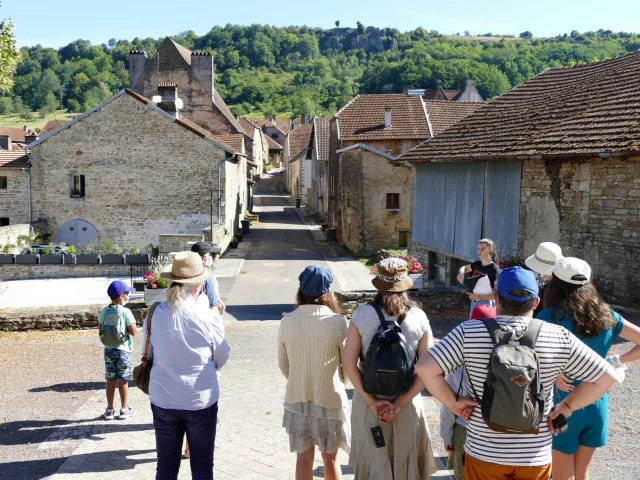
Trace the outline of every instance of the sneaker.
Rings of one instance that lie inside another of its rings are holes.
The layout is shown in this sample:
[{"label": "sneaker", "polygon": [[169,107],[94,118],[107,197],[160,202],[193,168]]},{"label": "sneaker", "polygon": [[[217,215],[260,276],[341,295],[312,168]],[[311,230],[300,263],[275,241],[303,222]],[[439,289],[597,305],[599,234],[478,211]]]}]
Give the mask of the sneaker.
[{"label": "sneaker", "polygon": [[125,408],[121,408],[120,411],[119,419],[126,419],[131,417],[132,415],[133,417],[133,412],[131,408],[127,407]]},{"label": "sneaker", "polygon": [[115,417],[115,411],[116,410],[107,408],[104,414],[102,415],[105,420],[113,420]]}]

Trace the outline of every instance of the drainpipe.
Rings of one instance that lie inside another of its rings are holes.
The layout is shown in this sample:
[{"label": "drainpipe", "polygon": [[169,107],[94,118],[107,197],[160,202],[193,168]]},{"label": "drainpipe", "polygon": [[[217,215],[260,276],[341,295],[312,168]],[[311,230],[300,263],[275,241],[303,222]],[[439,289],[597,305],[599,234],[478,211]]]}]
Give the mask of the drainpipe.
[{"label": "drainpipe", "polygon": [[32,221],[31,196],[31,175],[29,169],[23,167],[22,171],[27,174],[28,178],[28,212],[29,224],[31,225]]}]

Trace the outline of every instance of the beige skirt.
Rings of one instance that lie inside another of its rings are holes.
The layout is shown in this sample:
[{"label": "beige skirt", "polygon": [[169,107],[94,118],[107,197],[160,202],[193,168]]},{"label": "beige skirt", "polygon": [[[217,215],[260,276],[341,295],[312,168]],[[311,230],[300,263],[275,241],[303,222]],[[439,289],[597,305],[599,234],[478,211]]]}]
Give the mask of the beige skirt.
[{"label": "beige skirt", "polygon": [[[437,470],[421,396],[416,396],[411,403],[405,407],[391,424],[378,423],[377,418],[358,393],[354,391],[351,416],[351,425],[352,437],[349,464],[355,468],[354,480],[428,480]],[[386,446],[376,449],[370,429],[380,425]]]}]

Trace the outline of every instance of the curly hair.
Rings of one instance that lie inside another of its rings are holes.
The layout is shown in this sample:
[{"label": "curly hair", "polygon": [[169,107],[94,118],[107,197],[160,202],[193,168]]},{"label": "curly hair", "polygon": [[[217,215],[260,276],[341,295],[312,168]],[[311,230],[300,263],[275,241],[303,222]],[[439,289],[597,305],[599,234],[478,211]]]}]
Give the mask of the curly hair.
[{"label": "curly hair", "polygon": [[327,306],[330,310],[336,314],[342,314],[341,308],[334,294],[331,290],[320,296],[308,296],[303,293],[299,288],[296,297],[297,306],[304,305],[322,305]]},{"label": "curly hair", "polygon": [[615,322],[611,308],[600,296],[593,284],[578,285],[566,282],[552,274],[552,279],[545,288],[543,308],[554,308],[553,321],[560,321],[566,316],[571,317],[574,330],[573,334],[588,338],[597,337],[602,331],[615,327]]},{"label": "curly hair", "polygon": [[418,307],[418,304],[409,298],[406,292],[397,292],[379,291],[374,298],[373,303],[385,311],[391,316],[398,316],[398,321],[401,322],[406,316],[409,310],[414,307]]}]

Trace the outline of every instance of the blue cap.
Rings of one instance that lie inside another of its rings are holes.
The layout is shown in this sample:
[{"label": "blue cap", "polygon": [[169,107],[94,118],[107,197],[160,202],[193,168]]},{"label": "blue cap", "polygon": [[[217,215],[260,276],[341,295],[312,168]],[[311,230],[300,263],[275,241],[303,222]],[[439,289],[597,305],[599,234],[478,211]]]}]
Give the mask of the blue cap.
[{"label": "blue cap", "polygon": [[130,287],[125,283],[121,281],[114,281],[108,286],[107,292],[108,296],[113,299],[121,295],[126,292],[135,292],[136,290]]},{"label": "blue cap", "polygon": [[313,265],[306,268],[299,276],[300,288],[304,295],[312,297],[318,297],[328,292],[333,282],[333,278],[331,273],[327,268],[317,265]]},{"label": "blue cap", "polygon": [[[510,300],[521,303],[527,302],[536,298],[539,292],[539,288],[533,271],[527,270],[520,267],[511,267],[503,270],[498,277],[498,283],[497,290],[500,295]],[[526,297],[521,297],[510,295],[509,292],[515,290],[524,290],[532,294]]]}]

